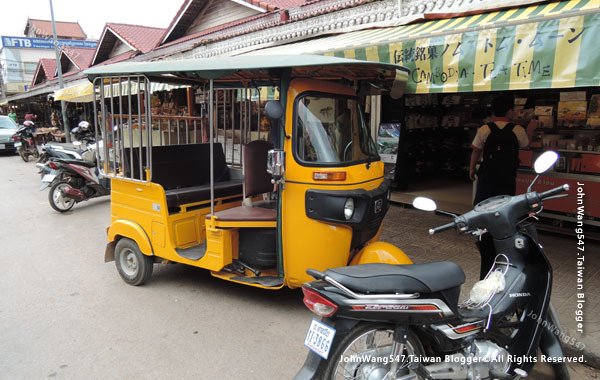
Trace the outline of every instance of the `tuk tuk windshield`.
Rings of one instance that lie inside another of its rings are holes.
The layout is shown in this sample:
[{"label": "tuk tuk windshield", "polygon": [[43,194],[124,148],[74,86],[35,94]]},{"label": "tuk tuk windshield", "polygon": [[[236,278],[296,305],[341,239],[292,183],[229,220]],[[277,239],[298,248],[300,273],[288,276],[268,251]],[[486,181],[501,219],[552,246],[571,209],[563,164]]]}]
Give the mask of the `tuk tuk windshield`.
[{"label": "tuk tuk windshield", "polygon": [[296,119],[296,133],[295,152],[298,160],[311,164],[349,164],[375,160],[379,159],[375,145],[370,136],[360,107],[356,98],[331,95],[315,95],[311,94],[300,97],[297,102]]}]

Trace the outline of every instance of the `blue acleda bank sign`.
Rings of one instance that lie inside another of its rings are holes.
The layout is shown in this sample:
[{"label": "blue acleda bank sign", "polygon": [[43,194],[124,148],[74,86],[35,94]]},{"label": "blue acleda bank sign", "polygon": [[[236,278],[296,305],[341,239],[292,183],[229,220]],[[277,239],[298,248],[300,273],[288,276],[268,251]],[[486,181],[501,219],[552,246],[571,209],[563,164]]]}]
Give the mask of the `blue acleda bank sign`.
[{"label": "blue acleda bank sign", "polygon": [[[2,36],[2,46],[6,48],[41,49],[54,49],[54,43],[52,39],[40,38],[14,37],[12,36]],[[96,48],[97,44],[97,41],[78,40],[66,40],[60,39],[57,41],[59,46],[65,46],[77,48]]]}]

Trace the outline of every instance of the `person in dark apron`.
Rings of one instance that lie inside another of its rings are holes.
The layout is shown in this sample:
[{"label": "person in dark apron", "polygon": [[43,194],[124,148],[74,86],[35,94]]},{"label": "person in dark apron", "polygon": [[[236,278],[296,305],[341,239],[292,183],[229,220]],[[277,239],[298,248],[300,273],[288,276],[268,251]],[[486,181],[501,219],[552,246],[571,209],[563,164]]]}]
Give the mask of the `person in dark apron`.
[{"label": "person in dark apron", "polygon": [[[529,143],[529,139],[525,130],[522,126],[510,122],[513,115],[513,109],[514,101],[511,95],[503,94],[495,98],[492,103],[492,109],[493,115],[490,121],[479,128],[472,144],[473,151],[470,162],[470,177],[472,181],[477,180],[477,187],[474,205],[488,198],[499,195],[515,195],[516,187],[516,175],[519,163],[519,149],[527,147]],[[482,161],[479,168],[476,172],[476,164]]]}]

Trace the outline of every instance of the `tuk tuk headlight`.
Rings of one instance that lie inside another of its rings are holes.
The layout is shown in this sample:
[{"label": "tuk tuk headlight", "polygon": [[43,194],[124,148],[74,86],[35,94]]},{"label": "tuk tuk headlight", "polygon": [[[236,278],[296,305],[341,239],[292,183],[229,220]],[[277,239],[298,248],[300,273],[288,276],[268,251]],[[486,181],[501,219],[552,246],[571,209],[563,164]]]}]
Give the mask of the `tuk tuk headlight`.
[{"label": "tuk tuk headlight", "polygon": [[353,198],[347,198],[347,199],[344,206],[344,216],[346,220],[350,220],[352,218],[354,211],[355,207],[354,206],[354,202]]}]

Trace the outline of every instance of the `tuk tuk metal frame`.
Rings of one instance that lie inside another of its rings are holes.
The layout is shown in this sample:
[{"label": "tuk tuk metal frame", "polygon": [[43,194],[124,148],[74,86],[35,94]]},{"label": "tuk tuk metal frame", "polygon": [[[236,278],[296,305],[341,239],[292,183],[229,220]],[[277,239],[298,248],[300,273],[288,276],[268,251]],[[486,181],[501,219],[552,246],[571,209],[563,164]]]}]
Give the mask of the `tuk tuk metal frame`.
[{"label": "tuk tuk metal frame", "polygon": [[[289,185],[300,189],[287,201],[292,209],[286,213],[304,212],[300,194],[309,190],[318,165],[305,166],[295,161],[291,151],[293,109],[295,98],[316,89],[309,87],[325,83],[338,83],[325,86],[326,92],[356,93],[360,81],[379,91],[386,86],[406,81],[407,69],[394,65],[321,56],[248,56],[174,61],[121,63],[92,69],[85,72],[93,83],[99,107],[94,103],[96,133],[100,132],[107,141],[104,145],[104,161],[98,152],[105,173],[117,179],[153,185],[153,146],[198,143],[198,122],[204,143],[204,130],[208,127],[208,140],[210,152],[210,206],[206,216],[206,233],[225,232],[235,226],[239,229],[254,226],[266,227],[270,223],[219,222],[219,211],[215,203],[215,143],[220,141],[220,131],[227,165],[244,167],[242,148],[252,137],[252,92],[254,91],[260,104],[262,86],[277,86],[285,111],[281,119],[271,124],[271,136],[276,150],[291,150],[286,160],[307,179],[288,181],[285,177],[279,185],[274,226],[276,233],[276,273],[281,279],[281,286],[251,285],[265,288],[296,287],[308,279],[303,266],[294,269],[294,273],[288,278],[289,263],[284,263],[283,222],[282,215],[283,199]],[[204,99],[208,98],[208,105],[201,108],[200,118],[196,120],[176,120],[174,138],[171,120],[166,120],[167,136],[163,135],[163,124],[160,115],[152,115],[151,93],[155,82],[165,83],[175,86],[192,86],[202,89]],[[332,197],[360,195],[361,199],[371,202],[373,195],[377,197],[379,211],[386,191],[383,185],[383,166],[368,162],[367,165],[341,165],[346,170],[355,170],[354,179],[368,176],[365,181],[326,184],[313,183]],[[338,265],[377,262],[406,263],[411,261],[399,249],[389,244],[377,241],[375,230],[367,234],[370,238],[343,255],[334,258]],[[144,256],[156,256],[150,237],[155,233],[154,226],[142,228],[134,218],[110,225],[106,257],[109,261],[115,254],[115,246],[119,238],[135,231],[142,241],[135,240]],[[226,267],[212,265],[204,266],[200,263],[178,256],[175,252],[178,242],[172,239],[171,210],[162,210],[160,204],[166,202],[152,203],[152,208],[168,218],[157,223],[162,226],[162,244],[168,243],[167,253],[157,255],[166,259],[210,269],[214,276],[236,282],[250,284],[218,272]],[[338,247],[321,247],[310,254],[322,260],[309,266],[321,270],[327,261],[319,252],[326,250],[340,251],[349,241],[353,231],[361,225],[356,225],[349,230],[345,227],[335,230],[336,236],[344,236],[346,242]],[[311,225],[321,225],[314,238],[328,230],[327,222],[307,219]],[[260,123],[261,115],[259,106],[256,113],[258,138],[261,139]],[[183,213],[205,206],[191,204],[182,206]],[[227,266],[234,248],[229,248],[227,260],[223,255],[223,264]],[[207,252],[212,241],[207,235],[203,243]],[[153,124],[157,120],[159,134],[153,137]],[[139,156],[139,161],[134,168],[134,148]],[[157,183],[152,189],[160,189],[156,194],[166,193]],[[335,166],[328,165],[320,170],[333,171]],[[295,221],[298,228],[311,229]],[[241,199],[247,198],[244,185]],[[136,119],[138,131],[133,131]],[[231,146],[227,143],[231,131]],[[298,82],[291,88],[292,79]],[[349,261],[339,262],[344,256]],[[185,132],[185,138],[181,134],[181,127]],[[237,132],[240,140],[236,145]],[[297,258],[290,263],[298,263]],[[169,233],[165,236],[165,227]]]}]

